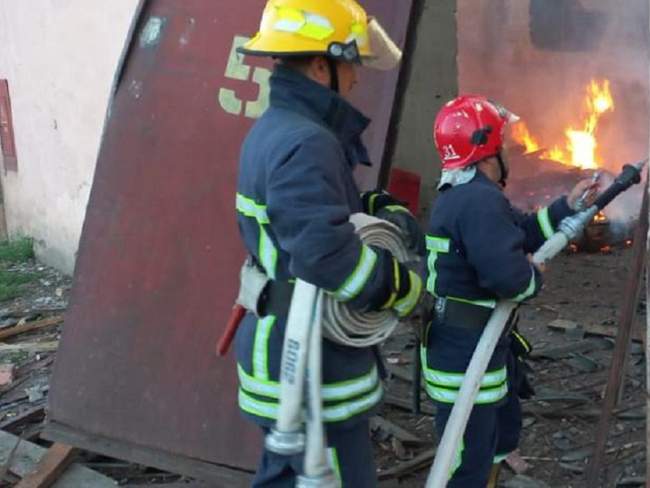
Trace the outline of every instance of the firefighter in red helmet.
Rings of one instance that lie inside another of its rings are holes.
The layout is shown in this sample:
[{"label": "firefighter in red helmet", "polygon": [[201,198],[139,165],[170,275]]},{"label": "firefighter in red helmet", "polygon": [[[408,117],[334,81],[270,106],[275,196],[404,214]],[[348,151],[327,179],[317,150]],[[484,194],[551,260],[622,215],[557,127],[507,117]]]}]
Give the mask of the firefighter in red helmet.
[{"label": "firefighter in red helmet", "polygon": [[[542,270],[532,265],[529,258],[554,232],[562,219],[572,214],[581,195],[589,190],[588,200],[594,198],[591,180],[580,182],[569,195],[531,215],[525,215],[512,207],[503,192],[508,178],[509,168],[503,141],[507,124],[519,119],[500,105],[481,96],[460,96],[448,103],[437,116],[434,129],[435,143],[442,162],[442,174],[437,197],[427,229],[428,274],[427,290],[435,299],[433,318],[423,338],[421,357],[427,393],[437,406],[436,428],[442,435],[475,348],[498,300],[505,299],[521,302],[535,296],[542,286]],[[521,358],[530,350],[530,345],[517,333],[513,318],[506,334],[501,338],[485,375],[448,483],[449,488],[482,488],[495,485],[500,462],[518,446],[521,424],[519,397],[532,394],[523,374]]]}]

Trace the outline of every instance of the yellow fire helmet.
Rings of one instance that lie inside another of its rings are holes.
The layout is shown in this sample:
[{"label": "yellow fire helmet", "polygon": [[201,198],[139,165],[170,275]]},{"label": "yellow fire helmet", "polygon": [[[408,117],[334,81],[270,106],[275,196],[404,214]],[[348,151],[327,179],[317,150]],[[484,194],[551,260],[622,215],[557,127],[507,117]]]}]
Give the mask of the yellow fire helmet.
[{"label": "yellow fire helmet", "polygon": [[259,33],[237,51],[247,55],[280,57],[287,56],[322,55],[339,61],[359,63],[372,68],[387,70],[395,68],[401,60],[402,52],[376,20],[368,17],[364,9],[354,0],[268,0],[262,19]]}]

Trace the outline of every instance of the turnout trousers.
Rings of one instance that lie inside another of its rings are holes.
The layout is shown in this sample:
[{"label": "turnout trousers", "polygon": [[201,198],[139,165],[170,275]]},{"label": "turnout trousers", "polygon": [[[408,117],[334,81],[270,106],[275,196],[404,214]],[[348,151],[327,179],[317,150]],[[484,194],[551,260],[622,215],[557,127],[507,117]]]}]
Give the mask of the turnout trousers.
[{"label": "turnout trousers", "polygon": [[[483,380],[462,441],[456,453],[449,477],[448,488],[485,488],[493,465],[502,461],[507,455],[518,447],[522,423],[522,416],[518,393],[518,363],[512,350],[510,337],[506,334],[500,340]],[[434,321],[425,338],[422,351],[423,374],[427,393],[437,407],[436,429],[441,439],[465,376],[465,372],[482,333],[481,329],[474,330],[458,327],[438,325]]]},{"label": "turnout trousers", "polygon": [[[369,421],[365,419],[355,425],[343,427],[339,426],[326,426],[328,446],[328,456],[333,470],[340,481],[342,488],[375,488],[377,484],[373,452],[369,429]],[[296,481],[296,477],[302,473],[303,455],[291,456],[283,456],[264,450],[252,487],[257,488],[294,488]],[[269,430],[263,429],[265,435]]]},{"label": "turnout trousers", "polygon": [[[521,433],[522,421],[521,407],[519,399],[513,387],[505,398],[505,403],[498,405],[475,405],[469,420],[460,449],[456,456],[447,488],[486,488],[492,466],[501,462],[513,451],[517,449]],[[453,405],[437,403],[436,427],[437,433],[441,438],[450,415]]]}]

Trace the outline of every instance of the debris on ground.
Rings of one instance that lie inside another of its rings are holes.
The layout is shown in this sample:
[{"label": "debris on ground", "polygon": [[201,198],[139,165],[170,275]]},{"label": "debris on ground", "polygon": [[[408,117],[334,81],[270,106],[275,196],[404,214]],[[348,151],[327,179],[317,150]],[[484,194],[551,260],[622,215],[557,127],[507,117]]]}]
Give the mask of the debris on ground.
[{"label": "debris on ground", "polygon": [[[529,362],[534,370],[532,379],[538,395],[533,399],[522,402],[524,430],[517,460],[523,463],[506,463],[501,480],[502,486],[535,488],[545,486],[571,488],[584,486],[584,473],[592,452],[612,355],[625,284],[629,271],[632,249],[614,248],[605,254],[566,253],[552,262],[545,277],[546,286],[540,296],[522,307],[519,329],[533,342],[534,350]],[[645,478],[645,403],[646,393],[644,350],[641,343],[633,342],[630,351],[623,397],[613,414],[613,427],[608,441],[603,472],[608,486],[640,486],[637,481]],[[429,446],[410,446],[407,452],[415,459],[437,445],[433,422],[435,410],[423,392],[420,417],[412,414],[412,377],[408,366],[413,356],[409,330],[402,330],[384,345],[399,366],[388,364],[390,374],[383,417],[428,442]],[[424,463],[406,470],[398,470],[402,460],[396,460],[392,445],[375,434],[379,472],[394,477],[397,487],[418,488],[423,486],[431,463]],[[645,301],[638,306],[633,341],[641,341],[645,332]]]},{"label": "debris on ground", "polygon": [[[552,263],[546,277],[546,288],[538,298],[522,307],[520,330],[532,340],[535,349],[530,359],[537,396],[523,403],[524,429],[520,450],[509,457],[504,467],[501,486],[515,488],[584,487],[584,473],[592,451],[612,354],[631,250],[614,248],[609,254],[565,254]],[[52,269],[37,263],[26,251],[18,261],[6,260],[0,243],[0,270],[31,277],[29,281],[22,279],[10,298],[0,302],[0,431],[0,439],[20,439],[25,448],[36,449],[31,468],[35,469],[52,444],[40,438],[45,422],[49,380],[61,331],[71,280]],[[384,410],[371,423],[381,487],[419,488],[423,486],[435,454],[437,439],[434,428],[435,408],[421,391],[420,415],[413,415],[413,365],[416,342],[412,331],[405,327],[383,346],[389,374]],[[640,486],[645,483],[645,361],[643,345],[633,341],[629,356],[625,386],[621,402],[613,413],[613,427],[608,441],[603,469],[609,486],[625,487]],[[160,485],[170,488],[209,486],[179,475],[82,451],[74,453],[74,463],[123,487]],[[0,474],[6,486],[11,486],[27,473],[6,463],[14,444],[6,440],[10,447],[0,447]],[[638,306],[634,340],[641,339],[645,326],[645,302]],[[0,272],[0,294],[5,279]],[[57,455],[65,460],[65,449]]]}]

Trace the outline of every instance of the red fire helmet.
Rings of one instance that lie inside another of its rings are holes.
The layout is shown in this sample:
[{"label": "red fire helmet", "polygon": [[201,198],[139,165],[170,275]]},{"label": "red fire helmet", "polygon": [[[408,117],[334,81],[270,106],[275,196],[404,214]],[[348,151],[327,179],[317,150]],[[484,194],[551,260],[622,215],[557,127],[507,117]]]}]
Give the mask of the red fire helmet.
[{"label": "red fire helmet", "polygon": [[503,147],[505,128],[507,124],[520,120],[515,115],[497,103],[493,102],[482,96],[476,95],[463,95],[446,104],[437,116],[434,127],[434,140],[442,162],[443,169],[448,170],[466,167],[498,154]]}]

